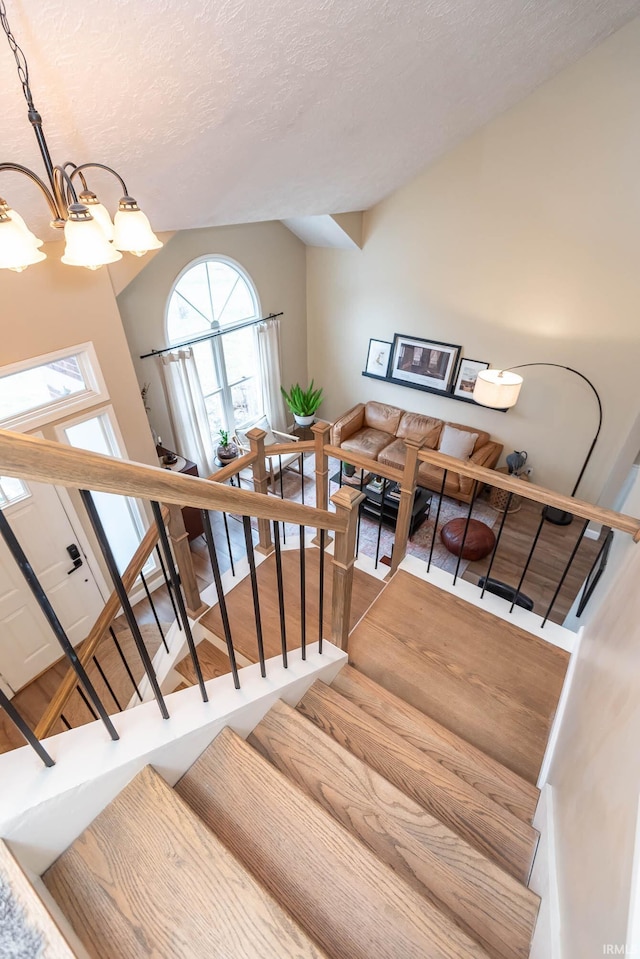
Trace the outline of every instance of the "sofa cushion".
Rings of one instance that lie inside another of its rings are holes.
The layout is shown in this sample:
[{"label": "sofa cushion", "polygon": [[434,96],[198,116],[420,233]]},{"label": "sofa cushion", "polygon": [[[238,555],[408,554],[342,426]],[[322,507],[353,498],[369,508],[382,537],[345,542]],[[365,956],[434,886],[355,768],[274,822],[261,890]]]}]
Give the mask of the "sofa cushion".
[{"label": "sofa cushion", "polygon": [[455,429],[476,434],[477,436],[472,452],[474,453],[481,447],[490,441],[490,435],[487,431],[478,430],[477,428],[471,427],[461,424],[451,422],[446,424]]},{"label": "sofa cushion", "polygon": [[342,442],[341,448],[348,451],[359,453],[373,459],[377,459],[380,452],[394,440],[393,435],[383,431],[369,428],[365,428],[357,432]]},{"label": "sofa cushion", "polygon": [[365,406],[365,426],[395,436],[404,410],[395,407],[373,401],[368,401]]},{"label": "sofa cushion", "polygon": [[463,460],[468,460],[473,451],[478,435],[467,430],[460,430],[455,428],[448,424],[445,424],[441,434],[439,446],[439,451],[444,454]]},{"label": "sofa cushion", "polygon": [[378,456],[378,460],[381,464],[386,465],[403,470],[405,465],[406,457],[406,445],[403,439],[396,439],[384,448]]},{"label": "sofa cushion", "polygon": [[[443,469],[427,463],[420,463],[418,470],[418,484],[428,489],[433,490],[439,493],[442,485]],[[459,479],[459,474],[452,471],[448,471],[445,486],[445,495],[456,496],[460,492]]]},{"label": "sofa cushion", "polygon": [[399,439],[405,438],[421,442],[424,448],[436,449],[438,441],[443,424],[442,420],[421,414],[410,412],[405,412],[402,417],[396,434]]}]

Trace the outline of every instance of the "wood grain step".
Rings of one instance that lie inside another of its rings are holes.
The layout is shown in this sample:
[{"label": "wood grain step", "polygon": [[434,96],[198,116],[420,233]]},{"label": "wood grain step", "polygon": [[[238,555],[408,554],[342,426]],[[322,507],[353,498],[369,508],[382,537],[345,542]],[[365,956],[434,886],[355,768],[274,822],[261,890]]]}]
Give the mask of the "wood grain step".
[{"label": "wood grain step", "polygon": [[[39,940],[42,949],[37,954],[50,959],[75,959],[76,955],[67,938],[5,843],[0,840],[0,885],[6,885],[11,891],[12,904],[21,914],[25,928]],[[28,954],[19,950],[16,943],[15,957]],[[10,949],[10,956],[14,954]]]},{"label": "wood grain step", "polygon": [[539,898],[428,813],[420,806],[285,703],[278,701],[251,734],[248,741],[289,778],[304,790],[418,891],[445,912],[473,938],[480,942],[490,955],[504,959],[527,959],[539,904]]},{"label": "wood grain step", "polygon": [[369,715],[382,722],[412,745],[424,752],[479,791],[527,823],[532,823],[539,796],[537,788],[469,743],[393,694],[351,666],[345,666],[331,684],[334,689],[357,705]]},{"label": "wood grain step", "polygon": [[[228,655],[205,639],[197,645],[196,649],[204,681],[212,679],[231,672]],[[181,660],[174,667],[186,680],[186,685],[197,685],[197,677],[190,653]]]},{"label": "wood grain step", "polygon": [[532,783],[536,784],[569,659],[567,653],[472,604],[400,570],[351,634],[349,642],[349,662],[361,672]]},{"label": "wood grain step", "polygon": [[458,959],[486,957],[486,952],[366,848],[324,810],[269,763],[257,751],[227,728],[217,737],[176,786],[178,792],[219,836],[310,934],[322,945],[333,959]]},{"label": "wood grain step", "polygon": [[297,708],[318,726],[426,809],[436,818],[493,860],[524,884],[528,881],[538,836],[536,831],[466,783],[432,758],[409,744],[401,737],[325,684],[317,681],[305,695]]},{"label": "wood grain step", "polygon": [[152,956],[156,959],[254,959],[258,956],[320,959],[325,955],[291,919],[152,768],[145,767],[46,872],[43,879],[92,957],[99,959],[135,959]]}]

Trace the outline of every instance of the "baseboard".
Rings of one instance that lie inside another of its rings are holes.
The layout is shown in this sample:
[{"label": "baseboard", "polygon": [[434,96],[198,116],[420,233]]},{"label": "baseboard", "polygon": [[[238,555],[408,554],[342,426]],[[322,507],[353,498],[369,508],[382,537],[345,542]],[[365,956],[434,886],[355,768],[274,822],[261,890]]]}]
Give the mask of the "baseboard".
[{"label": "baseboard", "polygon": [[540,832],[540,838],[528,887],[541,897],[541,903],[530,951],[529,959],[562,959],[562,948],[556,851],[553,790],[548,784],[542,789],[533,824]]}]

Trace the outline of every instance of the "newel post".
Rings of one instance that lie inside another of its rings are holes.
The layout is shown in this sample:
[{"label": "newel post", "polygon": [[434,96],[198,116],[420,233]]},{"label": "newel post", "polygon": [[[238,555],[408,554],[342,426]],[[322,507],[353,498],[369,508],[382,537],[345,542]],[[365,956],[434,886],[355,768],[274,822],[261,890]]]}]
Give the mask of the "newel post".
[{"label": "newel post", "polygon": [[169,538],[178,569],[181,587],[184,595],[186,610],[190,618],[195,620],[207,610],[207,605],[202,602],[199,591],[190,548],[187,531],[186,531],[181,507],[171,504],[166,507],[169,512],[168,524]]},{"label": "newel post", "polygon": [[406,554],[407,544],[409,536],[413,504],[417,483],[417,477],[419,465],[418,453],[422,446],[422,442],[407,438],[405,442],[406,450],[406,459],[400,489],[400,500],[397,519],[391,565],[389,576],[393,576]]},{"label": "newel post", "polygon": [[[325,447],[328,443],[331,424],[320,420],[311,426],[315,441],[315,475],[316,497],[316,507],[323,510],[328,510],[328,457],[325,451]],[[320,545],[320,530],[312,541],[314,545]],[[325,546],[333,541],[328,532],[325,538]]]},{"label": "newel post", "polygon": [[337,514],[347,519],[347,529],[343,532],[336,532],[333,559],[332,615],[331,626],[331,641],[341,649],[347,650],[350,621],[356,537],[359,504],[364,498],[364,494],[355,489],[343,487],[331,496],[331,502],[335,505]]},{"label": "newel post", "polygon": [[[265,458],[265,442],[266,432],[254,426],[246,435],[249,441],[251,451],[256,457],[252,465],[254,489],[257,493],[268,494],[268,476]],[[258,527],[259,541],[256,550],[266,555],[270,554],[274,549],[271,534],[270,520],[258,518]]]}]

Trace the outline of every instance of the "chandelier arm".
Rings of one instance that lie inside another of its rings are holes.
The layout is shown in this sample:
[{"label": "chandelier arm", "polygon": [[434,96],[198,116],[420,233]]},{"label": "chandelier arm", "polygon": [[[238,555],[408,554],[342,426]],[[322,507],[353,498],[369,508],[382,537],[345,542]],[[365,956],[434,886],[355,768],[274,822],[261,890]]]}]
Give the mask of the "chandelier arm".
[{"label": "chandelier arm", "polygon": [[594,385],[585,375],[571,367],[565,365],[547,362],[533,362],[511,367],[502,372],[506,372],[529,367],[539,366],[552,367],[566,370],[580,377],[590,388],[595,396],[598,407],[598,423],[595,435],[588,450],[587,455],[570,496],[574,497],[579,486],[589,462],[600,434],[603,418],[603,413],[601,399]]},{"label": "chandelier arm", "polygon": [[[71,161],[67,161],[63,166],[64,171],[70,170],[69,176],[72,179],[77,169],[77,165]],[[88,191],[88,186],[85,178],[83,173],[80,170],[79,175],[80,179],[84,191]]]},{"label": "chandelier arm", "polygon": [[88,162],[75,167],[71,175],[72,180],[76,175],[81,177],[86,189],[86,182],[82,174],[85,169],[100,169],[110,173],[119,181],[123,191],[123,196],[129,196],[128,191],[125,183],[122,177],[112,168],[104,164],[91,162]]},{"label": "chandelier arm", "polygon": [[73,203],[78,203],[78,197],[70,176],[62,166],[54,166],[54,174],[58,196],[63,204],[65,209]]},{"label": "chandelier arm", "polygon": [[39,187],[47,202],[54,221],[59,221],[63,219],[60,214],[54,195],[41,178],[31,170],[19,164],[13,163],[0,163],[0,173],[8,171],[21,173],[26,176]]}]

